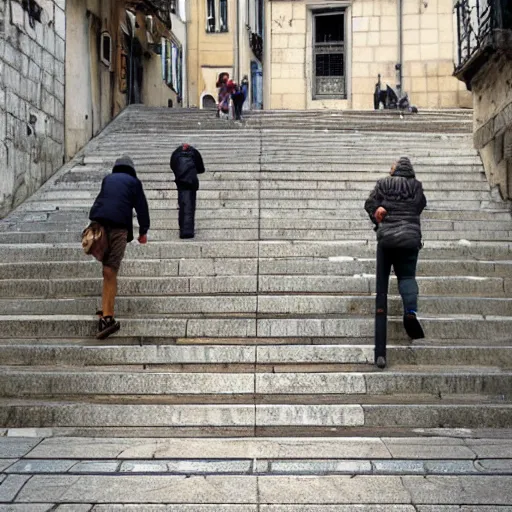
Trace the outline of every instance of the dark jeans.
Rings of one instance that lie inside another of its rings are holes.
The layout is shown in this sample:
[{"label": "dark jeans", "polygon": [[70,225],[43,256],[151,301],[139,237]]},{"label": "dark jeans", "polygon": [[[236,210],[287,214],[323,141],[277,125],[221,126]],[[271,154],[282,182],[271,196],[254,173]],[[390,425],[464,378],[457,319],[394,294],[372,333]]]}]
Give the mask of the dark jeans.
[{"label": "dark jeans", "polygon": [[234,98],[233,101],[235,117],[236,120],[240,120],[241,118],[244,101],[246,99],[242,98]]},{"label": "dark jeans", "polygon": [[178,189],[179,220],[180,237],[193,237],[195,229],[194,228],[195,220],[196,200],[197,190],[182,189]]},{"label": "dark jeans", "polygon": [[380,356],[386,357],[387,329],[387,299],[391,267],[393,267],[398,281],[399,292],[403,300],[404,313],[410,310],[417,311],[418,287],[416,280],[416,271],[419,249],[387,249],[377,246],[376,295],[375,334],[375,359]]}]

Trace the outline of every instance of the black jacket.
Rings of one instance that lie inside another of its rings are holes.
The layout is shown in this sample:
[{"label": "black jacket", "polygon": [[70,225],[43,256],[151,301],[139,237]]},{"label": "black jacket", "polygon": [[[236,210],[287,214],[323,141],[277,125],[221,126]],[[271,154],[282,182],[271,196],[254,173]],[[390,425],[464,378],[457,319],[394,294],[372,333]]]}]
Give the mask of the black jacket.
[{"label": "black jacket", "polygon": [[[365,203],[365,209],[376,226],[378,244],[385,248],[399,248],[420,249],[422,245],[422,238],[420,216],[427,203],[423,190],[421,182],[415,179],[415,174],[413,170],[405,170],[397,169],[393,175],[382,179],[378,181],[375,188]],[[381,206],[388,212],[382,222],[378,225],[373,213]]]},{"label": "black jacket", "polygon": [[195,190],[199,190],[199,181],[197,175],[205,172],[204,164],[201,155],[198,150],[191,146],[188,146],[186,150],[182,145],[177,148],[172,154],[170,162],[170,166],[175,176],[175,182],[178,188],[184,189]]},{"label": "black jacket", "polygon": [[128,242],[133,241],[133,209],[136,209],[140,235],[145,235],[150,227],[150,220],[147,201],[144,192],[142,184],[137,177],[133,161],[128,156],[123,156],[116,161],[111,174],[103,179],[100,192],[91,209],[89,217],[91,221],[95,221],[107,227],[128,229]]}]

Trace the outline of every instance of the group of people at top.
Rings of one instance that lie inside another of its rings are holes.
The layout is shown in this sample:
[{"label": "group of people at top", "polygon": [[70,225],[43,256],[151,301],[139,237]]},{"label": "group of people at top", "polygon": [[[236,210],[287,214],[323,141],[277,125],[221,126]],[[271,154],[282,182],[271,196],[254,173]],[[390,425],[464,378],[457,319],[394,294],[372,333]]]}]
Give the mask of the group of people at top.
[{"label": "group of people at top", "polygon": [[237,83],[230,79],[229,73],[223,71],[219,76],[216,86],[218,89],[218,94],[217,117],[219,117],[223,114],[229,117],[230,107],[230,102],[232,99],[235,120],[241,120],[243,105],[248,95],[248,91],[249,83],[246,74],[239,85]]},{"label": "group of people at top", "polygon": [[[365,208],[375,227],[377,237],[375,335],[375,365],[381,369],[386,367],[387,325],[387,301],[390,270],[394,269],[403,303],[403,323],[405,330],[411,339],[423,338],[424,334],[416,314],[419,289],[416,280],[416,270],[419,251],[422,246],[420,216],[426,205],[426,200],[421,182],[417,180],[410,159],[402,157],[392,165],[389,176],[379,180],[365,203]],[[117,291],[117,276],[127,245],[133,238],[132,210],[136,209],[139,225],[138,242],[145,245],[150,224],[148,204],[141,183],[137,177],[134,164],[130,157],[124,156],[116,161],[111,174],[105,177],[89,216],[91,223],[82,235],[82,244],[86,253],[95,256],[103,265],[103,288],[102,309],[96,313],[100,317],[97,339],[103,339],[119,330],[120,324],[114,317],[114,304]],[[188,144],[182,144],[173,152],[170,162],[178,192],[180,238],[193,238],[196,195],[199,185],[198,175],[206,172],[200,152]]]}]

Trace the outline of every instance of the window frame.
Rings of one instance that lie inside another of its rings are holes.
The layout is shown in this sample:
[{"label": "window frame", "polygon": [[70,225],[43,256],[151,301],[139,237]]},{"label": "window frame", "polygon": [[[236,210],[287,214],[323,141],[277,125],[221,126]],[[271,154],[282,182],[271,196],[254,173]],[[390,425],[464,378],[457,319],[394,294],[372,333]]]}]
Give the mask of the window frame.
[{"label": "window frame", "polygon": [[[112,35],[107,31],[103,31],[100,36],[100,59],[103,64],[107,67],[109,71],[112,71],[113,44]],[[109,42],[109,56],[107,61],[104,55],[104,45],[107,38]]]},{"label": "window frame", "polygon": [[[311,11],[312,17],[312,70],[312,100],[333,99],[347,100],[348,96],[348,79],[347,74],[348,70],[347,55],[347,8],[337,8],[335,9],[320,9]],[[342,93],[326,94],[318,93],[317,75],[316,71],[317,65],[317,55],[341,54],[343,61],[343,78],[344,84]],[[343,41],[330,43],[319,43],[316,41],[317,35],[317,19],[326,16],[334,16],[343,14]],[[316,50],[322,47],[328,47],[329,45],[334,46],[339,46],[340,51],[329,53],[327,52],[323,53]]]},{"label": "window frame", "polygon": [[[211,34],[218,33],[229,33],[229,5],[228,0],[206,0],[206,26],[205,28],[207,33]],[[226,20],[222,19],[223,13]]]},{"label": "window frame", "polygon": [[[219,18],[218,22],[219,26],[219,32],[224,33],[229,32],[229,11],[228,0],[218,0],[219,4]],[[223,16],[226,16],[224,21]]]}]

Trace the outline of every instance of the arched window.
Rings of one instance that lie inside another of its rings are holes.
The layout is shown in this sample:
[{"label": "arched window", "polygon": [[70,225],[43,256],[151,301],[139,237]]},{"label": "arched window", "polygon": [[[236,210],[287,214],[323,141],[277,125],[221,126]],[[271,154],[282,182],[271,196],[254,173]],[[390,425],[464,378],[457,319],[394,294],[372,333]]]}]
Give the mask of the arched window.
[{"label": "arched window", "polygon": [[202,108],[210,110],[211,109],[215,109],[216,107],[216,102],[212,95],[206,94],[202,99]]}]

